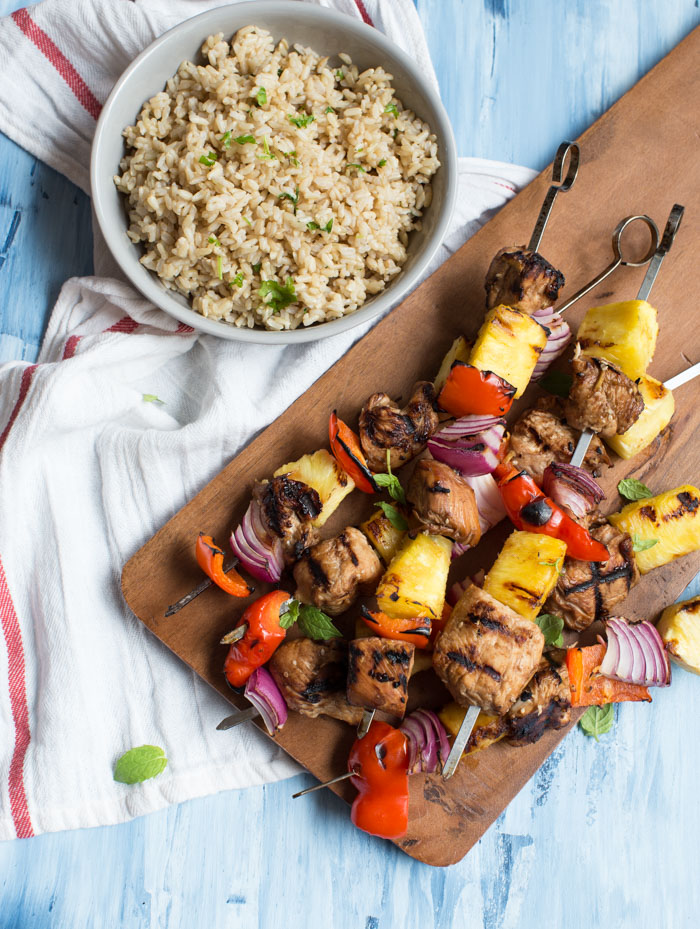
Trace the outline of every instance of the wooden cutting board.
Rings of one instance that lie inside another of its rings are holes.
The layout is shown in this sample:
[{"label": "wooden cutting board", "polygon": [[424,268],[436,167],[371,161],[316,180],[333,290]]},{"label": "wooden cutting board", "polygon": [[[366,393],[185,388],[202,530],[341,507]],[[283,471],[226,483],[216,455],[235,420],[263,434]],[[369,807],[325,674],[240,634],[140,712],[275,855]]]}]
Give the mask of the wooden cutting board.
[{"label": "wooden cutting board", "polygon": [[[164,610],[202,580],[193,556],[197,532],[204,529],[223,541],[245,512],[254,480],[270,476],[279,465],[326,444],[329,411],[336,407],[341,417],[353,424],[368,395],[381,389],[397,399],[407,397],[415,380],[433,377],[445,352],[457,334],[474,335],[484,316],[484,275],[494,253],[503,246],[527,241],[552,174],[549,167],[294,403],[133,556],[123,569],[122,588],[129,607],[161,640],[232,703],[238,702],[223,680],[222,667],[226,649],[217,642],[233,625],[240,607],[218,589],[209,590],[169,619]],[[662,328],[649,373],[664,380],[700,359],[700,327],[697,315],[696,268],[700,247],[700,28],[696,30],[581,136],[582,166],[574,189],[559,198],[541,250],[567,277],[564,299],[609,262],[611,233],[620,218],[633,213],[648,213],[662,230],[674,201],[686,205],[686,217],[652,294]],[[412,776],[409,833],[398,844],[411,856],[434,865],[447,865],[460,860],[534,773],[568,731],[548,732],[537,744],[517,749],[501,743],[462,762],[450,782],[434,776]],[[633,474],[657,491],[687,482],[698,484],[700,456],[696,435],[700,422],[697,386],[693,382],[677,390],[675,419],[662,437],[631,463],[618,461],[601,483],[608,494],[606,512],[619,508],[616,481]],[[354,732],[341,722],[323,718],[312,720],[293,714],[275,741],[323,781],[344,771]],[[700,568],[698,553],[643,577],[623,607],[627,617],[656,617],[663,607],[674,600]],[[589,305],[635,297],[645,269],[622,268],[569,314],[576,325]],[[461,558],[452,572],[461,579],[477,567],[489,567],[509,529],[502,524],[474,551]],[[439,706],[447,696],[430,672],[414,678],[413,705]],[[363,519],[370,502],[358,492],[346,499],[328,525],[330,531]],[[335,792],[351,801],[354,789],[345,781]],[[525,399],[529,405],[537,395],[534,387]]]}]

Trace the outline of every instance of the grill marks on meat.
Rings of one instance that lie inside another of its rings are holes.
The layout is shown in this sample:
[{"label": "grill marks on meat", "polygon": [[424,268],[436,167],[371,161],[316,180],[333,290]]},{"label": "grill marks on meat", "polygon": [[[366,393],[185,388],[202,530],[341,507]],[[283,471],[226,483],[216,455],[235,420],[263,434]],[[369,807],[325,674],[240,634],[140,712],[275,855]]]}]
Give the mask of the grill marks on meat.
[{"label": "grill marks on meat", "polygon": [[[513,463],[516,468],[527,471],[537,482],[541,484],[546,466],[558,462],[568,462],[571,458],[581,433],[563,421],[563,411],[560,403],[553,398],[540,398],[535,406],[524,413],[516,422],[513,428],[510,441],[510,449],[514,454]],[[594,436],[583,462],[583,467],[595,476],[599,476],[604,468],[611,466],[611,462],[603,443]]]},{"label": "grill marks on meat", "polygon": [[433,657],[433,667],[456,701],[463,706],[472,704],[477,705],[486,712],[501,715],[505,714],[515,701],[534,672],[542,656],[544,637],[536,624],[524,618],[471,583],[456,605],[436,645]]},{"label": "grill marks on meat", "polygon": [[634,557],[632,540],[628,534],[621,532],[599,516],[589,530],[592,536],[606,546],[611,557],[603,563],[578,561],[567,557],[555,588],[545,604],[544,610],[561,616],[568,628],[578,631],[584,630],[596,620],[605,620],[612,612],[614,607],[626,598],[631,588],[639,579],[639,571]]},{"label": "grill marks on meat", "polygon": [[522,247],[515,246],[501,249],[492,260],[485,280],[487,309],[503,304],[531,315],[537,310],[552,306],[557,300],[559,291],[565,284],[564,276],[539,254]]},{"label": "grill marks on meat", "polygon": [[564,406],[565,417],[570,424],[579,429],[588,428],[604,437],[625,433],[638,419],[644,408],[644,402],[637,385],[618,368],[606,362],[581,354],[578,348],[572,361],[573,383]]},{"label": "grill marks on meat", "polygon": [[360,592],[371,592],[382,574],[382,566],[374,550],[361,531],[353,527],[348,527],[337,537],[320,542],[304,551],[294,568],[294,576],[297,586],[295,598],[307,603],[313,604],[331,615],[338,615],[351,606]]},{"label": "grill marks on meat", "polygon": [[362,720],[363,710],[350,705],[345,696],[348,660],[348,646],[345,640],[334,639],[324,642],[315,641],[309,638],[294,638],[283,641],[267,665],[289,708],[298,712],[302,715],[314,718],[320,715],[326,715],[356,725]]},{"label": "grill marks on meat", "polygon": [[451,467],[438,461],[422,459],[417,462],[406,492],[407,501],[411,504],[414,519],[428,532],[449,537],[460,543],[473,546],[477,544],[481,535],[479,515],[474,492],[470,485]]},{"label": "grill marks on meat", "polygon": [[360,414],[359,421],[359,432],[362,449],[370,469],[376,472],[387,472],[387,449],[390,454],[391,469],[397,469],[424,450],[429,438],[437,429],[439,421],[435,406],[435,389],[431,382],[420,381],[416,385],[407,406],[401,409],[384,393],[373,394],[367,401]]},{"label": "grill marks on meat", "polygon": [[408,681],[412,670],[415,647],[411,644],[375,637],[366,637],[351,641],[349,645],[349,662],[347,684],[347,699],[350,704],[367,709],[377,709],[399,718],[403,717],[406,709]]},{"label": "grill marks on meat", "polygon": [[523,745],[537,742],[547,729],[560,729],[570,721],[571,713],[570,692],[568,674],[565,665],[554,665],[544,658],[538,669],[506,716],[507,734],[508,741],[515,745]]},{"label": "grill marks on meat", "polygon": [[309,545],[314,541],[315,534],[310,522],[321,512],[322,505],[318,492],[306,484],[283,475],[272,479],[268,482],[256,484],[253,490],[253,499],[259,503],[263,519],[269,531],[281,539],[285,557],[288,561],[293,560]]}]

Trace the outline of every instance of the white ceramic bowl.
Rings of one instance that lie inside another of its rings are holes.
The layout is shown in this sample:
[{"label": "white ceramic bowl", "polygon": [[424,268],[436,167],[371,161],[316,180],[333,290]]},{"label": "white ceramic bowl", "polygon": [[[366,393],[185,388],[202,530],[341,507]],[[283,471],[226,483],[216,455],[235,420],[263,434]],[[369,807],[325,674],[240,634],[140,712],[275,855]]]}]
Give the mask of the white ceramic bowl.
[{"label": "white ceramic bowl", "polygon": [[[376,29],[333,10],[304,3],[286,1],[278,2],[248,2],[216,8],[183,22],[157,39],[134,60],[116,84],[105,104],[96,127],[91,158],[91,185],[94,211],[106,243],[125,275],[150,301],[180,321],[210,334],[233,340],[272,344],[307,342],[342,332],[378,316],[409,292],[423,272],[446,234],[457,194],[457,154],[450,123],[436,91],[419,70],[417,64]],[[441,165],[432,182],[433,198],[422,219],[422,229],[410,234],[408,258],[399,275],[381,293],[368,300],[358,311],[339,319],[289,331],[239,328],[220,321],[207,319],[191,309],[185,298],[165,288],[157,276],[140,265],[140,247],[131,243],[126,233],[127,219],[124,199],[114,186],[113,175],[119,173],[119,163],[124,154],[122,130],[134,122],[143,102],[161,90],[185,58],[197,60],[199,48],[208,35],[222,31],[227,39],[240,28],[251,23],[269,30],[276,41],[284,37],[292,45],[298,42],[330,57],[346,51],[360,69],[381,65],[391,74],[398,99],[429,124],[438,141]]]}]

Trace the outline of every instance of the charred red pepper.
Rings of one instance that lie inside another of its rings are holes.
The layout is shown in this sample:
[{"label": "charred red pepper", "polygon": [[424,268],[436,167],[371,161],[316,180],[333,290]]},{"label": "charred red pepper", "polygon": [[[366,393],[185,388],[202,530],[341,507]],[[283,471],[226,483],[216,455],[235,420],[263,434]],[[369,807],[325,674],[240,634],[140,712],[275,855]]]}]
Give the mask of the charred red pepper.
[{"label": "charred red pepper", "polygon": [[226,592],[237,597],[247,597],[252,593],[254,588],[250,587],[241,575],[235,569],[225,573],[223,568],[224,558],[224,551],[217,546],[212,537],[200,532],[196,544],[196,559],[199,566],[210,579],[219,587]]},{"label": "charred red pepper", "polygon": [[483,415],[504,416],[511,406],[517,389],[494,372],[480,370],[464,362],[456,361],[452,366],[445,384],[438,397],[438,406],[458,418],[469,415]]},{"label": "charred red pepper", "polygon": [[337,417],[337,413],[333,410],[329,422],[329,439],[332,453],[338,463],[352,479],[358,489],[366,493],[376,493],[378,489],[361,449],[359,438],[344,422]]},{"label": "charred red pepper", "polygon": [[372,611],[362,606],[362,618],[366,625],[377,635],[384,638],[401,641],[413,644],[416,648],[425,649],[430,646],[431,630],[431,619],[427,617],[412,618],[408,617],[393,618],[380,611]]},{"label": "charred red pepper", "polygon": [[594,645],[586,647],[568,648],[566,662],[570,685],[572,706],[602,706],[612,703],[627,701],[652,701],[647,686],[620,681],[600,675],[599,669],[607,649],[606,645]]},{"label": "charred red pepper", "polygon": [[351,810],[351,820],[359,828],[371,834],[390,839],[396,839],[405,834],[408,822],[408,807],[409,799],[407,738],[402,732],[386,723],[374,720],[364,738],[355,740],[349,755],[348,768],[353,774],[351,781],[358,791]]},{"label": "charred red pepper", "polygon": [[280,611],[282,604],[290,599],[290,594],[282,590],[275,590],[259,598],[244,611],[234,631],[241,630],[241,637],[231,645],[224,666],[224,673],[229,683],[234,687],[242,687],[254,671],[267,662],[286,635],[286,631],[280,624]]},{"label": "charred red pepper", "polygon": [[511,521],[517,529],[548,535],[559,539],[567,544],[567,556],[577,560],[603,562],[608,560],[609,552],[603,544],[592,537],[588,531],[565,513],[551,498],[547,497],[531,477],[524,471],[519,472],[508,464],[500,464],[493,473],[506,510]]}]

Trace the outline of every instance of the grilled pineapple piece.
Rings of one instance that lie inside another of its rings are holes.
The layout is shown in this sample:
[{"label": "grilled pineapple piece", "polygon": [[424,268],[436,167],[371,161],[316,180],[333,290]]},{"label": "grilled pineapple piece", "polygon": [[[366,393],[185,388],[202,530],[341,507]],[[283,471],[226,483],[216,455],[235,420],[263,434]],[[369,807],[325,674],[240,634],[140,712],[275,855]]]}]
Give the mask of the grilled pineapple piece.
[{"label": "grilled pineapple piece", "polygon": [[[410,675],[411,678],[421,672],[432,668],[432,653],[423,649],[416,649]],[[376,632],[370,628],[359,616],[355,622],[355,630],[353,638],[357,639],[367,637],[372,637],[376,636]]]},{"label": "grilled pineapple piece", "polygon": [[560,540],[545,535],[523,531],[514,531],[508,538],[491,569],[485,577],[483,590],[527,619],[534,620],[544,602],[556,585],[566,552],[566,544]]},{"label": "grilled pineapple piece", "polygon": [[482,371],[492,371],[516,388],[515,398],[521,397],[529,382],[538,359],[547,341],[547,330],[534,319],[523,312],[501,305],[489,311],[480,329],[469,359],[470,364]]},{"label": "grilled pineapple piece", "polygon": [[696,674],[700,674],[700,596],[695,598],[671,605],[664,610],[658,623],[657,628],[665,644],[670,657],[683,668]]},{"label": "grilled pineapple piece", "polygon": [[448,572],[451,560],[452,540],[422,532],[413,539],[407,538],[391,561],[377,588],[376,596],[379,609],[391,617],[416,617],[427,616],[433,619],[441,616],[444,604]]},{"label": "grilled pineapple piece", "polygon": [[[700,548],[700,490],[690,485],[684,485],[653,497],[631,502],[618,513],[608,516],[609,521],[620,530],[628,533],[632,538],[636,561],[642,575],[656,567],[663,565]],[[645,548],[650,543],[654,544]]]},{"label": "grilled pineapple piece", "polygon": [[670,421],[674,413],[675,403],[673,395],[661,382],[647,375],[642,375],[637,384],[644,401],[644,409],[638,419],[625,433],[606,438],[606,442],[619,457],[625,459],[631,458],[649,446]]},{"label": "grilled pineapple piece", "polygon": [[396,553],[404,537],[405,532],[394,527],[381,509],[377,509],[371,517],[358,526],[367,537],[377,551],[384,563],[388,564]]},{"label": "grilled pineapple piece", "polygon": [[469,357],[470,345],[463,336],[459,336],[453,343],[442,362],[437,376],[434,382],[436,395],[438,395],[444,386],[453,364],[456,361],[467,362]]},{"label": "grilled pineapple piece", "polygon": [[588,310],[578,331],[577,338],[585,354],[605,359],[617,366],[629,377],[634,380],[644,374],[654,354],[658,332],[657,311],[644,300],[631,300],[592,308]]},{"label": "grilled pineapple piece", "polygon": [[[506,734],[505,717],[494,716],[480,711],[465,750],[465,754],[471,754],[486,748],[503,738]],[[448,734],[454,738],[458,733],[467,710],[453,701],[437,712]]]},{"label": "grilled pineapple piece", "polygon": [[322,510],[312,523],[314,527],[322,527],[341,502],[355,487],[354,481],[344,471],[327,450],[323,449],[311,454],[307,454],[298,460],[284,465],[274,472],[274,476],[288,475],[291,479],[304,482],[317,491],[322,503]]}]

